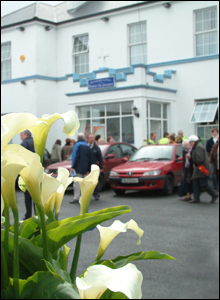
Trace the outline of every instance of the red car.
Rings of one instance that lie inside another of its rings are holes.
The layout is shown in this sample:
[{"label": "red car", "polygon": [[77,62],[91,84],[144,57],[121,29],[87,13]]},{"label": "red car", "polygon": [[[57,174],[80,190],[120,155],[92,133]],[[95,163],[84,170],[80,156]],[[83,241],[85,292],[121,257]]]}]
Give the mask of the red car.
[{"label": "red car", "polygon": [[[128,160],[137,150],[138,149],[129,144],[120,142],[117,142],[113,143],[104,143],[98,144],[101,150],[103,157],[103,171],[100,175],[99,180],[99,188],[100,190],[105,187],[105,183],[109,181],[109,175],[112,168]],[[46,173],[53,173],[53,175],[51,176],[57,177],[58,169],[58,167],[62,167],[66,168],[70,171],[72,160],[72,155],[70,155],[66,160],[53,164],[49,165],[45,170]]]},{"label": "red car", "polygon": [[177,186],[181,182],[182,178],[183,161],[182,154],[183,148],[181,144],[169,144],[165,145],[151,145],[142,147],[125,163],[118,166],[112,169],[109,179],[112,189],[114,189],[115,193],[122,196],[126,190],[143,190],[162,189],[166,195],[172,194],[174,186]]}]

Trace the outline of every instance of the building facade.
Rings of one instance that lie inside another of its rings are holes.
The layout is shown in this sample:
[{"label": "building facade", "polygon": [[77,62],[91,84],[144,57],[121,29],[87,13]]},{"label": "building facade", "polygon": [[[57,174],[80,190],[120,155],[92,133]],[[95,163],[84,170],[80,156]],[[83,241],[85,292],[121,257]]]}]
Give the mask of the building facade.
[{"label": "building facade", "polygon": [[[176,133],[181,129],[186,137],[195,133],[205,142],[211,135],[212,128],[218,126],[219,70],[219,1],[214,1],[90,1],[68,1],[54,7],[39,2],[1,18],[1,77],[2,113],[28,111],[39,117],[43,114],[63,113],[69,110],[75,110],[79,115],[81,132],[99,134],[106,140],[110,134],[115,140],[126,141],[138,147],[144,145],[152,132],[157,132],[157,140],[163,136],[163,132]],[[52,127],[48,139],[47,148],[50,150],[57,137],[65,141],[62,121],[58,120]],[[17,135],[12,142],[21,143]]]}]

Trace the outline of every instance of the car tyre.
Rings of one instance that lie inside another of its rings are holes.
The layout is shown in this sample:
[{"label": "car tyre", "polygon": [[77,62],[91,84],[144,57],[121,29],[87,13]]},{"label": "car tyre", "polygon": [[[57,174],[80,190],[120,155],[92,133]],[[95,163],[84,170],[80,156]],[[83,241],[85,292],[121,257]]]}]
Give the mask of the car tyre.
[{"label": "car tyre", "polygon": [[171,195],[173,193],[174,185],[174,180],[172,175],[171,174],[167,174],[166,176],[165,183],[163,191],[163,193],[167,195]]},{"label": "car tyre", "polygon": [[115,190],[113,191],[117,194],[115,195],[119,195],[120,196],[125,194],[125,190]]}]

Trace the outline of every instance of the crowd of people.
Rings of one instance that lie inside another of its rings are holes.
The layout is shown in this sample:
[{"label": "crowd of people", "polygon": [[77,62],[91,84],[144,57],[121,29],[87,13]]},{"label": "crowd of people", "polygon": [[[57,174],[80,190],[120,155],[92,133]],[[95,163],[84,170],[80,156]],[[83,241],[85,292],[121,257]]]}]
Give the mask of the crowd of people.
[{"label": "crowd of people", "polygon": [[[189,201],[189,203],[200,203],[200,196],[202,191],[206,191],[212,197],[210,203],[214,203],[218,198],[218,193],[214,190],[218,189],[219,177],[219,139],[218,128],[213,128],[212,132],[213,136],[208,140],[205,147],[196,135],[192,135],[187,139],[183,140],[183,180],[182,184],[184,191],[185,189],[186,196],[182,201]],[[209,186],[208,179],[212,178],[213,183],[213,187]],[[194,196],[193,200],[191,197],[192,193]]]},{"label": "crowd of people", "polygon": [[[217,200],[218,196],[217,192],[214,190],[218,189],[219,179],[219,139],[218,128],[213,128],[212,132],[212,136],[207,142],[205,148],[203,145],[199,137],[192,135],[188,138],[183,135],[183,131],[179,130],[177,136],[173,133],[165,132],[162,138],[156,142],[157,136],[154,132],[150,134],[149,145],[162,144],[171,144],[178,143],[183,145],[183,175],[182,188],[187,196],[182,201],[189,201],[189,203],[200,203],[200,193],[204,190],[212,196],[211,203],[213,203]],[[78,177],[84,178],[90,171],[91,164],[98,164],[102,173],[103,169],[103,160],[101,151],[97,143],[105,142],[100,135],[89,134],[86,138],[83,133],[79,133],[77,143],[74,139],[67,138],[63,147],[61,147],[61,140],[57,139],[52,148],[52,151],[50,159],[52,164],[67,159],[72,153],[72,164],[70,172]],[[33,139],[30,131],[26,130],[20,134],[22,141],[21,145],[30,151],[35,152]],[[26,213],[24,219],[30,218],[32,214],[32,200],[30,195],[27,190],[25,193],[25,199]],[[78,183],[74,183],[74,199],[69,203],[78,203],[80,196],[80,188]],[[99,200],[98,184],[93,193],[95,200]],[[115,142],[116,136],[108,136],[107,142]],[[130,133],[127,137],[127,142],[133,143],[133,139]],[[212,177],[213,187],[209,186],[208,179]],[[192,200],[192,193],[194,197]]]}]

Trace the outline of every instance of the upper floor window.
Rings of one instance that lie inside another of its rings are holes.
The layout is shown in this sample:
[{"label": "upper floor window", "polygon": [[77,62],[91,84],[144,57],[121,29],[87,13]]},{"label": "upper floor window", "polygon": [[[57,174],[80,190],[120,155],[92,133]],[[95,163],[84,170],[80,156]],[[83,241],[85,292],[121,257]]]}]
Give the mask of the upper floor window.
[{"label": "upper floor window", "polygon": [[210,55],[218,53],[218,42],[217,21],[217,10],[216,6],[211,8],[200,10],[195,12],[195,27],[196,49],[196,56]]},{"label": "upper floor window", "polygon": [[73,57],[73,72],[76,73],[81,74],[90,72],[89,71],[89,46],[88,44],[89,38],[88,34],[87,34],[79,36],[73,38],[73,49],[72,53]]},{"label": "upper floor window", "polygon": [[132,24],[129,25],[129,61],[130,65],[143,63],[144,64],[148,63],[147,62],[147,38],[146,21],[143,21],[138,23]]},{"label": "upper floor window", "polygon": [[11,79],[11,43],[9,42],[7,43],[5,43],[1,44],[1,80],[4,80]]}]

